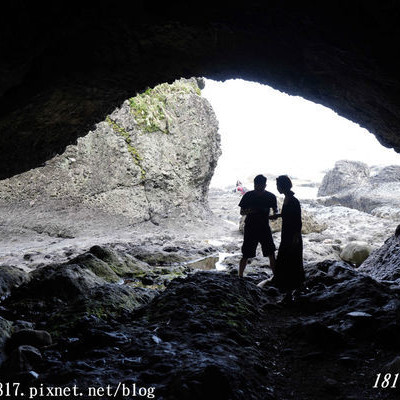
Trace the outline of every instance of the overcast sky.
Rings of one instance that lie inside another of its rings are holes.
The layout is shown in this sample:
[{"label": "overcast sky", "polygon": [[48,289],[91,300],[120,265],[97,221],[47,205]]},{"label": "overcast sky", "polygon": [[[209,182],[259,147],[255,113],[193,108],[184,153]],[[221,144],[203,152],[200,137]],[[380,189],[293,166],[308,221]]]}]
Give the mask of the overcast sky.
[{"label": "overcast sky", "polygon": [[219,82],[206,79],[206,85],[201,94],[208,99],[213,107],[219,122],[219,129],[221,136],[222,153],[211,186],[234,185],[237,179],[249,182],[258,173],[277,175],[283,174],[313,181],[321,181],[324,171],[334,167],[335,161],[343,159],[363,161],[369,165],[381,165],[400,164],[400,154],[382,146],[373,135],[358,125],[337,115],[332,110],[299,97],[291,96],[261,84],[239,80]]}]

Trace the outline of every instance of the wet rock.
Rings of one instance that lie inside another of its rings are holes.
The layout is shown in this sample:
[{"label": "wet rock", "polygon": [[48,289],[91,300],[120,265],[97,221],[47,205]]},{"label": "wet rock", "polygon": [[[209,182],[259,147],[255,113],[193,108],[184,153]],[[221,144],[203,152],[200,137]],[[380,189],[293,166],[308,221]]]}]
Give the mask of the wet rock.
[{"label": "wet rock", "polygon": [[341,259],[345,261],[358,267],[366,260],[371,253],[372,249],[368,243],[362,242],[352,242],[348,243],[340,253]]}]

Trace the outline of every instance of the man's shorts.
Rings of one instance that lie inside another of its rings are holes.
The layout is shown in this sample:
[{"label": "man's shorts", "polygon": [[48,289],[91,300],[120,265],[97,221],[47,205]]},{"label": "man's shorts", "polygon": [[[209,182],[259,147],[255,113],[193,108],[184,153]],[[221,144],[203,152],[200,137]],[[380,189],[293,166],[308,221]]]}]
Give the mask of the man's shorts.
[{"label": "man's shorts", "polygon": [[265,257],[275,252],[276,248],[273,241],[271,230],[269,225],[264,225],[260,227],[249,226],[245,225],[244,230],[244,239],[242,247],[243,258],[252,258],[256,256],[256,250],[259,243],[261,244],[262,252]]}]

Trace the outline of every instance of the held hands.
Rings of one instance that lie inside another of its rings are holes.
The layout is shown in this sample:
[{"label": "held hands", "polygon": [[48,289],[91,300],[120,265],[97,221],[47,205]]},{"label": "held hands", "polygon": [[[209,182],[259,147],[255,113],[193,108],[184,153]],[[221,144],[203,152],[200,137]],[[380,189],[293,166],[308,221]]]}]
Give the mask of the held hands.
[{"label": "held hands", "polygon": [[243,215],[253,214],[257,214],[268,213],[268,209],[260,208],[241,208],[240,214]]},{"label": "held hands", "polygon": [[270,216],[269,217],[270,220],[275,220],[279,218],[280,216],[281,218],[281,214],[274,214]]}]

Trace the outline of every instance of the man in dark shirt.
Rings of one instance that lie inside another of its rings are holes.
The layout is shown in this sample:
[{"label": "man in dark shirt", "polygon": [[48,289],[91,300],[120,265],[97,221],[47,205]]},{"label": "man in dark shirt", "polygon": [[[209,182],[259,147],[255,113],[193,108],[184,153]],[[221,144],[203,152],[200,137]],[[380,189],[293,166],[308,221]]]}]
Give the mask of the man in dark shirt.
[{"label": "man in dark shirt", "polygon": [[239,277],[243,277],[243,273],[247,263],[248,259],[256,256],[257,243],[261,244],[263,255],[269,257],[271,270],[274,271],[275,265],[275,248],[269,223],[269,214],[271,207],[274,214],[278,213],[276,196],[265,190],[267,178],[262,175],[257,175],[254,179],[254,190],[245,193],[242,198],[239,204],[241,215],[246,215],[244,231],[244,239],[242,247],[242,259],[240,260],[238,273]]}]

